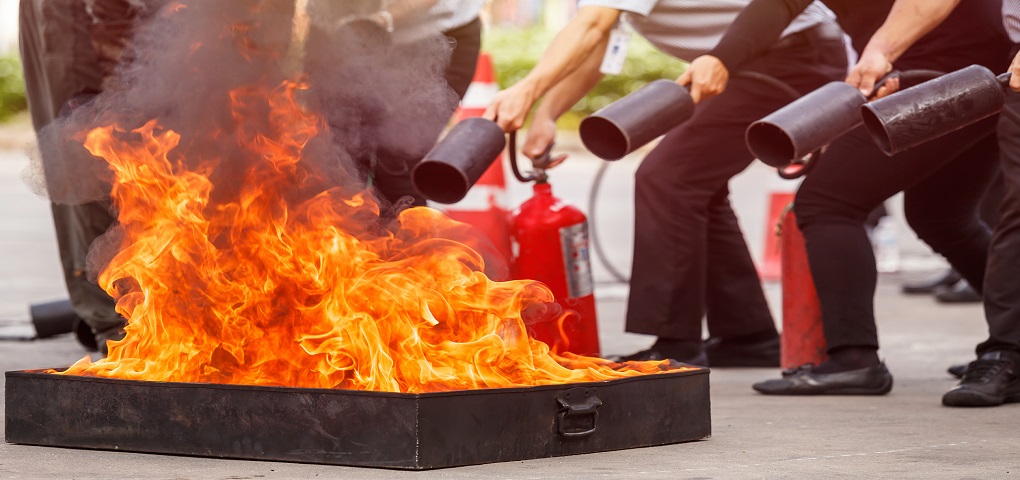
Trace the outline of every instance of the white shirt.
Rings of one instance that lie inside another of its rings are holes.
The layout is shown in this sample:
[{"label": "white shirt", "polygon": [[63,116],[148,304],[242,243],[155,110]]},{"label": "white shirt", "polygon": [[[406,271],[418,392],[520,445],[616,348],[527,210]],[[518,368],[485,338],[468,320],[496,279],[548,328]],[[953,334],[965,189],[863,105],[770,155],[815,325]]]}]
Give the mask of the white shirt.
[{"label": "white shirt", "polygon": [[1002,8],[1004,25],[1010,38],[1013,43],[1020,43],[1020,0],[1003,0]]},{"label": "white shirt", "polygon": [[[437,0],[439,1],[425,12],[418,14],[412,23],[401,25],[395,29],[394,34],[395,42],[404,43],[437,35],[443,32],[464,26],[479,16],[480,12],[487,0]],[[386,3],[394,3],[394,0]]]},{"label": "white shirt", "polygon": [[[752,0],[579,0],[578,7],[597,6],[613,8],[626,12],[625,19],[639,33],[659,49],[680,59],[689,61],[708,52],[714,48],[741,10],[749,4]],[[814,2],[783,32],[782,36],[802,31],[823,23],[836,23],[834,14],[818,2]]]}]

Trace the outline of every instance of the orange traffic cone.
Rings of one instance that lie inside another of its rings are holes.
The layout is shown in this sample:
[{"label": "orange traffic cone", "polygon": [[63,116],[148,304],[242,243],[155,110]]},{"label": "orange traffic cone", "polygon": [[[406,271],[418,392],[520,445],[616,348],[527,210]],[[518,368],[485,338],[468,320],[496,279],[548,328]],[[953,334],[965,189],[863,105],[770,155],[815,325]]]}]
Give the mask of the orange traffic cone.
[{"label": "orange traffic cone", "polygon": [[795,215],[789,207],[783,215],[780,229],[782,258],[782,297],[783,327],[781,339],[781,366],[785,369],[791,369],[807,364],[819,365],[828,359],[819,299],[809,267],[804,238],[796,223]]},{"label": "orange traffic cone", "polygon": [[779,237],[776,233],[776,228],[782,220],[785,210],[794,198],[794,192],[772,192],[770,196],[765,228],[764,248],[761,261],[758,266],[759,275],[762,280],[772,281],[779,280],[781,275],[781,250]]},{"label": "orange traffic cone", "polygon": [[492,61],[490,55],[483,51],[479,55],[473,79],[455,115],[455,120],[459,122],[467,118],[481,117],[499,90]]},{"label": "orange traffic cone", "polygon": [[[458,221],[472,225],[480,230],[488,237],[505,261],[509,261],[511,255],[510,234],[508,223],[508,205],[503,156],[502,152],[499,157],[480,178],[461,201],[445,207],[448,216]],[[458,122],[467,118],[481,117],[499,89],[496,80],[491,58],[486,52],[482,52],[479,57],[474,78],[455,116]]]}]

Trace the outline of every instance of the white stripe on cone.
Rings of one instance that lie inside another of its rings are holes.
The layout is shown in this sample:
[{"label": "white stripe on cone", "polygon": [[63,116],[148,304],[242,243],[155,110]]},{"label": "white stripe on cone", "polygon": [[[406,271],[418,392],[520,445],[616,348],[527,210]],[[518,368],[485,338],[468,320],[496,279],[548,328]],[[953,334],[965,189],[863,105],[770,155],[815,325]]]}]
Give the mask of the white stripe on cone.
[{"label": "white stripe on cone", "polygon": [[494,83],[471,83],[461,103],[461,108],[466,109],[482,109],[483,112],[490,104],[499,90],[498,85]]}]

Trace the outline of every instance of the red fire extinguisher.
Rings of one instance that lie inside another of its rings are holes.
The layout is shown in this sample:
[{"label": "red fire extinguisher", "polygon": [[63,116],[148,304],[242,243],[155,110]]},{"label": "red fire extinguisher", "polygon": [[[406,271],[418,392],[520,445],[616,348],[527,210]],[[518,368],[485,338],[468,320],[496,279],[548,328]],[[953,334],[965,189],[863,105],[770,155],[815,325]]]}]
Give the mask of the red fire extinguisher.
[{"label": "red fire extinguisher", "polygon": [[559,163],[562,159],[550,161],[548,152],[534,162],[538,170],[527,177],[521,175],[516,164],[515,140],[512,135],[509,146],[511,167],[516,177],[523,182],[534,182],[534,196],[515,209],[510,217],[512,254],[511,259],[511,274],[513,278],[538,280],[548,286],[561,306],[568,311],[565,315],[528,325],[529,334],[547,344],[556,353],[568,352],[581,355],[596,356],[600,354],[594,294],[594,282],[591,269],[587,217],[578,209],[565,203],[553,195],[545,170]]}]

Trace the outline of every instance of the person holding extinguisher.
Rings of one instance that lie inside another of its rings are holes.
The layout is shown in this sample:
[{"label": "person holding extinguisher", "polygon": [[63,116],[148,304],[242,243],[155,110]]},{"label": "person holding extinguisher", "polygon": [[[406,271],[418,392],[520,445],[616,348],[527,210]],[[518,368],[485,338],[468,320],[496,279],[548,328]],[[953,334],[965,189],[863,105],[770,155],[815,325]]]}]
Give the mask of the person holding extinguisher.
[{"label": "person holding extinguisher", "polygon": [[[755,268],[729,200],[728,182],[754,159],[743,143],[744,131],[750,123],[794,100],[786,92],[754,79],[735,77],[723,94],[699,104],[689,122],[668,133],[643,162],[636,177],[635,249],[626,322],[626,331],[657,336],[653,346],[620,360],[671,359],[697,366],[779,366],[779,338]],[[619,73],[632,27],[659,49],[680,59],[695,59],[714,47],[728,26],[750,0],[580,0],[577,13],[556,36],[538,64],[525,78],[498,94],[484,116],[510,132],[521,128],[533,105],[541,99],[529,129],[523,153],[535,159],[554,141],[556,119],[596,84],[604,72]],[[744,68],[774,77],[803,94],[845,75],[847,60],[841,32],[825,8],[818,3],[807,8],[782,34]],[[702,322],[706,317],[710,338],[703,342]],[[699,100],[703,93],[696,84],[691,87],[692,96]],[[689,85],[691,75],[683,74],[677,82]]]},{"label": "person holding extinguisher", "polygon": [[[1002,207],[995,209],[994,218],[989,218],[982,207],[982,217],[994,227],[984,280],[984,308],[990,336],[976,347],[977,358],[962,369],[960,382],[943,395],[942,402],[945,406],[964,407],[998,406],[1005,403],[1020,402],[1020,286],[1016,280],[1020,277],[1020,0],[1002,0],[1003,23],[1012,45],[1010,56],[1012,60],[1008,70],[1011,75],[1005,97],[1004,114],[1000,116],[997,126],[997,139],[1000,150],[999,162],[1001,171],[992,187],[1000,192],[995,203]],[[873,83],[887,71],[896,58],[896,49],[888,46],[905,48],[915,42],[918,35],[911,32],[928,32],[944,19],[938,8],[944,11],[957,5],[961,0],[926,0],[928,8],[896,19],[877,40],[870,42],[867,58],[857,69],[862,82]],[[989,203],[987,194],[981,206]]]},{"label": "person holding extinguisher", "polygon": [[[823,329],[830,359],[819,365],[807,365],[752,387],[760,393],[774,395],[884,395],[892,389],[893,377],[880,358],[874,301],[877,279],[875,258],[863,224],[868,212],[894,194],[903,191],[906,219],[919,237],[940,254],[979,291],[984,288],[990,231],[978,218],[978,206],[998,168],[999,150],[995,130],[997,120],[994,116],[888,158],[860,127],[832,142],[797,192],[794,210],[805,237],[809,263],[821,305]],[[877,82],[891,70],[922,69],[949,72],[978,63],[997,73],[1006,69],[1009,44],[1001,19],[1002,0],[886,0],[867,2],[848,0],[823,0],[833,11],[861,53],[861,59],[845,80],[866,95],[882,96],[898,89],[899,81]],[[713,81],[755,56],[759,43],[775,37],[810,0],[754,0],[735,22],[713,53],[694,62],[696,80],[705,82],[704,90],[718,90],[726,84]],[[997,357],[983,363],[963,384],[1011,367]],[[942,401],[950,406],[978,401],[979,391],[948,392]],[[909,21],[916,18],[945,18],[924,28]]]}]

